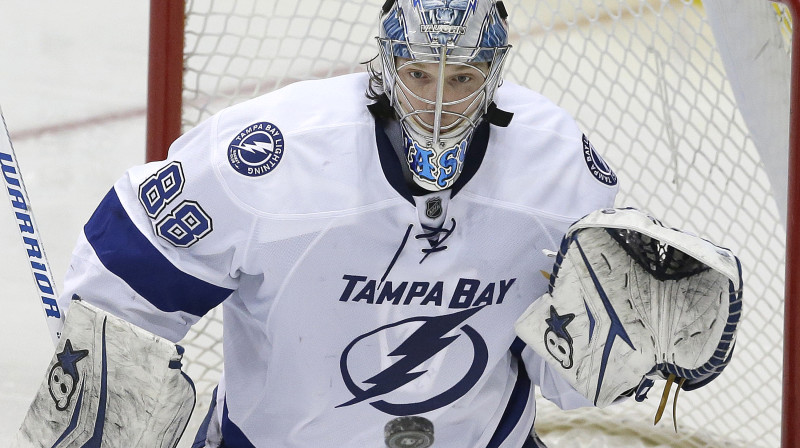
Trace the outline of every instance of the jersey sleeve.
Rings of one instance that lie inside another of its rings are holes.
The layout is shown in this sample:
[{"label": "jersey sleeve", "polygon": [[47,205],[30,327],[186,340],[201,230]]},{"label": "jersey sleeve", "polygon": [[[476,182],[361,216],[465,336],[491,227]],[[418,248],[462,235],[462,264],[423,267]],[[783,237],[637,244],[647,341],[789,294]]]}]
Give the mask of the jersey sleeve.
[{"label": "jersey sleeve", "polygon": [[236,289],[241,269],[238,264],[252,226],[253,216],[231,200],[214,166],[215,122],[213,118],[180,138],[171,146],[169,159],[132,168],[118,181],[102,200],[84,227],[76,245],[64,284],[65,291],[59,299],[59,306],[67,308],[71,297],[76,296],[149,331],[177,342],[203,315],[226,299]]},{"label": "jersey sleeve", "polygon": [[538,386],[543,397],[557,405],[561,410],[569,410],[584,407],[591,407],[593,404],[572,387],[562,376],[553,369],[538,355],[527,345],[522,352],[522,358],[532,382]]}]

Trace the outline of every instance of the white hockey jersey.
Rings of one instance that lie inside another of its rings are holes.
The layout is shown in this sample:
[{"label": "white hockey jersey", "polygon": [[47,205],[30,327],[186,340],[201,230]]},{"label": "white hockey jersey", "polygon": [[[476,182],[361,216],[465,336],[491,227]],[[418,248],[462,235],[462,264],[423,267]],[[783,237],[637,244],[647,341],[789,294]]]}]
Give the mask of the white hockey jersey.
[{"label": "white hockey jersey", "polygon": [[167,160],[133,168],[113,187],[85,227],[74,254],[60,303],[63,308],[73,294],[159,335],[177,342],[209,310],[223,302],[225,359],[222,428],[227,447],[384,447],[384,424],[399,415],[421,415],[433,422],[437,447],[520,447],[529,436],[535,413],[532,384],[539,384],[544,395],[566,408],[588,404],[515,338],[513,323],[533,300],[545,292],[553,260],[546,253],[557,249],[566,227],[592,210],[613,205],[617,179],[567,114],[539,95],[506,81],[494,98],[499,108],[515,114],[508,128],[484,124],[476,130],[463,173],[452,190],[413,197],[403,178],[403,167],[384,132],[367,109],[367,76],[359,73],[320,81],[300,82],[225,110],[176,140]]}]

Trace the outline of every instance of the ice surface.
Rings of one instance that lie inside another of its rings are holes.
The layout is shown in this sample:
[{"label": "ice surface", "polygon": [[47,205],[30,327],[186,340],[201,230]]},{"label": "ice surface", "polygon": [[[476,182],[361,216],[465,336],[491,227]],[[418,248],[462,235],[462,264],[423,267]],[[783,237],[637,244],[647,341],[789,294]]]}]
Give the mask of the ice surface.
[{"label": "ice surface", "polygon": [[[2,0],[0,7],[0,103],[9,128],[42,238],[59,287],[69,262],[69,256],[81,227],[104,194],[127,167],[144,161],[148,26],[148,1],[112,2],[97,0],[66,0],[55,2],[22,2]],[[0,314],[0,342],[3,348],[0,364],[0,446],[9,446],[43,377],[53,349],[8,199],[3,198],[0,213],[0,281],[3,310]]]}]

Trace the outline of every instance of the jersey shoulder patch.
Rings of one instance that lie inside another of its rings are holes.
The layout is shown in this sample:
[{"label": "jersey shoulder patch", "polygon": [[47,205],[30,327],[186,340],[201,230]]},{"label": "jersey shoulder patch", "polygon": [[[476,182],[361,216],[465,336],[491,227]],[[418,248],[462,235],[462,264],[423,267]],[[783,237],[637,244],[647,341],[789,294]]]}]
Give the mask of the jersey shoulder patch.
[{"label": "jersey shoulder patch", "polygon": [[228,160],[232,168],[241,174],[251,177],[256,177],[264,175],[272,171],[278,164],[283,156],[284,140],[282,132],[274,124],[267,122],[258,122],[247,127],[237,134],[228,146]]},{"label": "jersey shoulder patch", "polygon": [[583,158],[590,172],[597,180],[606,185],[613,186],[617,184],[617,177],[611,168],[596,151],[588,139],[585,134],[582,135],[583,151]]}]

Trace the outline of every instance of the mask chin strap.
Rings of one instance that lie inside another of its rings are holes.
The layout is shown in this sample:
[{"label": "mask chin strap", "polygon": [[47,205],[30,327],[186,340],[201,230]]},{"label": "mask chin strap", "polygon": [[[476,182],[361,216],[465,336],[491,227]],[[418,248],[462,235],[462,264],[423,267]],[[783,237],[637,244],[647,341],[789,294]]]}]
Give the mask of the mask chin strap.
[{"label": "mask chin strap", "polygon": [[397,0],[386,0],[384,4],[381,9],[381,14],[383,15],[387,13],[392,7],[396,1]]},{"label": "mask chin strap", "polygon": [[439,63],[439,71],[438,75],[436,96],[432,146],[437,149],[440,145],[439,136],[440,138],[443,103],[444,83],[445,69],[447,61],[447,45],[446,43],[440,48]]}]

